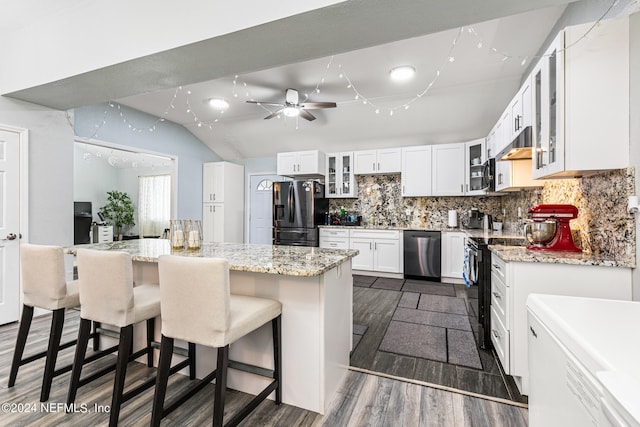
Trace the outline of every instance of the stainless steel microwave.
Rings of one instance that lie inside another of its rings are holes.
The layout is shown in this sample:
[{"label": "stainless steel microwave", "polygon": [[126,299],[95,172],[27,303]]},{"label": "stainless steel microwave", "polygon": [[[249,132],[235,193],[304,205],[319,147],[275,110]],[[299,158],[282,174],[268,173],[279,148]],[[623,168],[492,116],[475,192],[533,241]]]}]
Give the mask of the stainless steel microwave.
[{"label": "stainless steel microwave", "polygon": [[495,158],[490,158],[483,163],[482,174],[482,180],[481,189],[487,192],[491,192],[495,191]]}]

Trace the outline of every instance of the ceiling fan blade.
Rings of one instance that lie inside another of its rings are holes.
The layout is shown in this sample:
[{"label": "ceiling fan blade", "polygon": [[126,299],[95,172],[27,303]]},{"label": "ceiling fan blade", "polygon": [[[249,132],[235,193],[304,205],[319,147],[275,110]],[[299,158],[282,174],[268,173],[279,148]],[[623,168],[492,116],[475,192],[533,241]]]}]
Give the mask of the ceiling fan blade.
[{"label": "ceiling fan blade", "polygon": [[334,102],[306,102],[299,105],[300,108],[309,109],[317,109],[330,108],[334,108],[338,105]]},{"label": "ceiling fan blade", "polygon": [[312,121],[316,119],[317,118],[307,111],[302,109],[300,109],[299,112],[300,117],[301,117],[309,121]]},{"label": "ceiling fan blade", "polygon": [[264,118],[265,120],[273,118],[277,116],[282,113],[283,110],[281,109],[274,112],[273,112],[269,115]]},{"label": "ceiling fan blade", "polygon": [[281,103],[263,102],[259,101],[252,101],[248,100],[244,102],[248,103],[257,104],[271,106],[278,106],[282,107],[284,105]]}]

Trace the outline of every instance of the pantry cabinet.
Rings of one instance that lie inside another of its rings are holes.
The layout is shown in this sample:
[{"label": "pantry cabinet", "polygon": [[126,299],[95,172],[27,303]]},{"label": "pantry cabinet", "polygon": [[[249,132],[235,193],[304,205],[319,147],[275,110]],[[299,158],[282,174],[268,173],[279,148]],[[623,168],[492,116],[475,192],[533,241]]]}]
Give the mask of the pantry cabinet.
[{"label": "pantry cabinet", "polygon": [[386,174],[401,173],[401,148],[390,148],[388,149],[370,150],[358,151],[354,152],[354,174]]},{"label": "pantry cabinet", "polygon": [[[592,23],[568,27],[556,37],[534,69],[531,82],[533,90],[533,174],[535,178],[561,178],[581,176],[603,170],[624,168],[629,166],[629,18],[625,17],[612,20],[605,20],[593,27]],[[589,37],[583,37],[589,31]]]},{"label": "pantry cabinet", "polygon": [[341,153],[333,153],[327,154],[327,164],[325,184],[325,196],[329,198],[352,198],[357,197],[357,186],[355,178],[353,165],[354,161],[353,152],[345,152]]},{"label": "pantry cabinet", "polygon": [[277,174],[284,176],[324,176],[325,170],[326,155],[318,150],[311,150],[307,151],[277,153]]},{"label": "pantry cabinet", "polygon": [[244,166],[226,162],[212,162],[203,164],[203,209],[202,213],[203,241],[208,243],[219,242],[228,242],[243,243],[244,195]]}]

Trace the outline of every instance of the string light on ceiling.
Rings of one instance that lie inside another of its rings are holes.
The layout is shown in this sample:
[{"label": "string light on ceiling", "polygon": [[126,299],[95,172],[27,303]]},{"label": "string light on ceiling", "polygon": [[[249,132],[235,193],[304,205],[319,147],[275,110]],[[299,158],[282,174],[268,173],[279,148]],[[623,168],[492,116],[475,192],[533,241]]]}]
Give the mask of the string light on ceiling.
[{"label": "string light on ceiling", "polygon": [[[369,107],[377,115],[386,110],[389,116],[393,116],[397,110],[408,110],[412,104],[426,95],[434,86],[447,66],[455,62],[454,50],[461,36],[465,33],[476,38],[475,45],[478,49],[484,48],[499,57],[501,61],[517,60],[523,68],[527,63],[542,57],[541,55],[536,56],[516,55],[500,50],[488,44],[473,26],[459,28],[446,56],[441,62],[434,75],[424,89],[408,100],[396,106],[384,108],[376,104],[371,97],[367,96],[358,90],[357,86],[346,71],[342,64],[338,64],[338,78],[347,82],[346,88],[351,90],[354,101],[359,101],[364,105]],[[149,125],[143,126],[134,123],[126,117],[125,111],[119,104],[113,101],[109,101],[103,113],[101,121],[95,125],[95,129],[90,138],[96,138],[99,132],[107,123],[107,119],[110,113],[115,111],[125,126],[134,132],[154,132],[159,124],[174,110],[181,108],[190,115],[197,127],[207,127],[212,131],[215,124],[220,121],[228,107],[220,109],[216,118],[208,122],[201,120],[191,105],[191,91],[178,86],[174,91],[169,103],[161,115]],[[240,88],[244,93],[244,98],[253,101],[248,85],[239,75],[235,75],[232,82],[232,98],[236,99],[240,97]],[[304,98],[302,102],[306,102],[312,94],[321,92],[321,87],[325,82],[334,61],[334,56],[331,56],[318,82],[310,93],[304,93]],[[613,0],[611,4],[594,24],[576,41],[562,50],[566,51],[582,40],[600,23],[619,2],[619,0]],[[184,106],[180,107],[178,103],[180,94],[184,94]],[[274,112],[260,103],[256,104],[269,113]],[[68,124],[73,128],[72,120],[67,113]],[[298,117],[296,116],[296,129],[298,129]],[[281,118],[279,114],[276,118]]]}]

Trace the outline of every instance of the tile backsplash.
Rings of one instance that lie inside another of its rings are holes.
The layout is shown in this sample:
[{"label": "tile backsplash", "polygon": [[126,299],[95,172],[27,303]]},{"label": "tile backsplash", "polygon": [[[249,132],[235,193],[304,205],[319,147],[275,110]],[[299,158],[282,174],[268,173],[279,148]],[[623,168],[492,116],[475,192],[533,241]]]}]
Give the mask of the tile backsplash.
[{"label": "tile backsplash", "polygon": [[330,199],[330,211],[337,212],[343,206],[346,211],[362,215],[364,223],[369,224],[425,229],[446,227],[449,209],[458,211],[458,225],[467,224],[469,209],[475,208],[504,223],[504,231],[522,232],[522,226],[517,217],[518,207],[526,220],[527,208],[542,203],[562,203],[575,205],[579,211],[579,217],[571,223],[574,240],[585,252],[599,253],[606,256],[633,256],[635,252],[635,219],[626,210],[628,196],[635,194],[635,171],[630,168],[605,172],[596,175],[574,179],[548,180],[541,189],[519,191],[499,196],[453,197],[401,197],[400,175],[373,175],[357,176],[358,199]]}]

